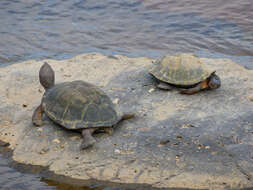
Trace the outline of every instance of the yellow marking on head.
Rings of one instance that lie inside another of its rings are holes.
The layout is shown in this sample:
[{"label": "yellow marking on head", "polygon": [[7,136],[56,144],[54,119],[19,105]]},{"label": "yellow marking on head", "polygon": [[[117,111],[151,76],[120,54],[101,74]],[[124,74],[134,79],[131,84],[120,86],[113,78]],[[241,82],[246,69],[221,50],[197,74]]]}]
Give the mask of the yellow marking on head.
[{"label": "yellow marking on head", "polygon": [[208,84],[207,80],[206,80],[201,83],[202,89],[205,89],[209,87]]}]

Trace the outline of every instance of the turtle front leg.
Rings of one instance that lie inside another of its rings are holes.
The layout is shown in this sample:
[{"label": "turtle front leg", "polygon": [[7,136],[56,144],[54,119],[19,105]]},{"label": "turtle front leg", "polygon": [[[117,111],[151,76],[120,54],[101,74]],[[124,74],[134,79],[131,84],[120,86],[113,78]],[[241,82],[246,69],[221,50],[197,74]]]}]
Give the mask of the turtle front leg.
[{"label": "turtle front leg", "polygon": [[180,91],[180,94],[184,94],[191,95],[196,93],[202,90],[203,88],[202,87],[202,83],[199,83],[198,85],[192,88],[186,89]]},{"label": "turtle front leg", "polygon": [[157,88],[164,90],[171,90],[174,88],[172,86],[167,83],[161,82],[160,82],[157,84]]},{"label": "turtle front leg", "polygon": [[32,121],[35,126],[39,126],[43,125],[42,117],[44,112],[42,106],[42,104],[40,104],[35,110],[32,117]]},{"label": "turtle front leg", "polygon": [[95,130],[96,129],[90,128],[86,129],[83,129],[82,132],[83,140],[80,146],[80,148],[81,150],[86,149],[93,146],[96,142],[96,141],[92,135]]}]

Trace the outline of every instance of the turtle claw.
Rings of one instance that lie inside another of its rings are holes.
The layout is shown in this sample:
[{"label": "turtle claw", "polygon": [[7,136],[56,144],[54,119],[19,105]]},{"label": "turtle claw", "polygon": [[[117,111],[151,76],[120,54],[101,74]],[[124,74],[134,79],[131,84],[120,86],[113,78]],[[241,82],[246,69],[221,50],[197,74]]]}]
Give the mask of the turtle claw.
[{"label": "turtle claw", "polygon": [[92,147],[96,142],[96,141],[93,137],[93,139],[86,140],[88,139],[84,140],[83,141],[80,146],[81,151],[82,150]]}]

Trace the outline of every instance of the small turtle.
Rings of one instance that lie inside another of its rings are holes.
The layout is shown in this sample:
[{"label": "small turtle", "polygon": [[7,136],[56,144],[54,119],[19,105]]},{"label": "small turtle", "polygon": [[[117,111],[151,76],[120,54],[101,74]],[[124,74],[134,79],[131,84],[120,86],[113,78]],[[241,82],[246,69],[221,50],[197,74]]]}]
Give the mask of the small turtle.
[{"label": "small turtle", "polygon": [[39,77],[41,85],[46,89],[40,105],[36,109],[33,114],[32,119],[33,124],[40,127],[43,123],[42,120],[43,112],[56,123],[68,129],[74,130],[78,130],[82,132],[83,140],[81,144],[81,150],[92,146],[97,141],[92,136],[93,132],[97,130],[101,130],[111,134],[113,130],[112,126],[119,122],[119,121],[132,118],[135,114],[125,114],[121,116],[118,115],[115,110],[114,105],[108,96],[100,89],[94,85],[80,80],[71,82],[66,82],[54,85],[54,72],[50,65],[46,63],[44,63],[39,72]]},{"label": "small turtle", "polygon": [[166,56],[161,60],[154,62],[149,69],[149,73],[157,79],[158,81],[157,87],[161,89],[168,90],[172,90],[173,86],[180,87],[178,88],[185,88],[179,92],[182,94],[193,94],[198,92],[204,89],[215,89],[220,87],[221,83],[220,78],[216,75],[214,70],[209,70],[205,68],[203,63],[195,55],[191,54],[181,54],[177,56]]}]

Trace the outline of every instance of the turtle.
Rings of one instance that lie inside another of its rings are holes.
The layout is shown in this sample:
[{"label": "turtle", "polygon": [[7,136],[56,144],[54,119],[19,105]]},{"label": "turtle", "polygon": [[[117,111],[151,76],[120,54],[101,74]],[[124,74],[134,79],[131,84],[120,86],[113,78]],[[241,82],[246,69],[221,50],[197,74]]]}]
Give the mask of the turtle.
[{"label": "turtle", "polygon": [[50,118],[54,122],[67,129],[81,131],[83,138],[80,148],[85,149],[93,146],[96,141],[92,134],[99,129],[112,135],[114,125],[123,120],[134,117],[133,113],[118,114],[116,110],[115,106],[107,94],[96,86],[90,83],[80,80],[69,82],[64,82],[59,84],[55,84],[55,75],[53,70],[49,64],[45,62],[40,69],[39,74],[40,84],[44,87],[45,91],[42,98],[41,103],[35,110],[32,117],[32,122],[35,126],[39,126],[43,125],[42,118],[44,114]]},{"label": "turtle", "polygon": [[217,71],[207,69],[204,64],[196,55],[189,53],[184,53],[179,55],[169,56],[171,55],[165,56],[160,60],[155,61],[148,69],[148,72],[158,81],[157,87],[164,90],[171,90],[175,87],[184,88],[179,92],[182,94],[186,94],[190,95],[198,92],[205,89],[215,89],[220,87],[221,83],[220,77],[214,73]]}]

